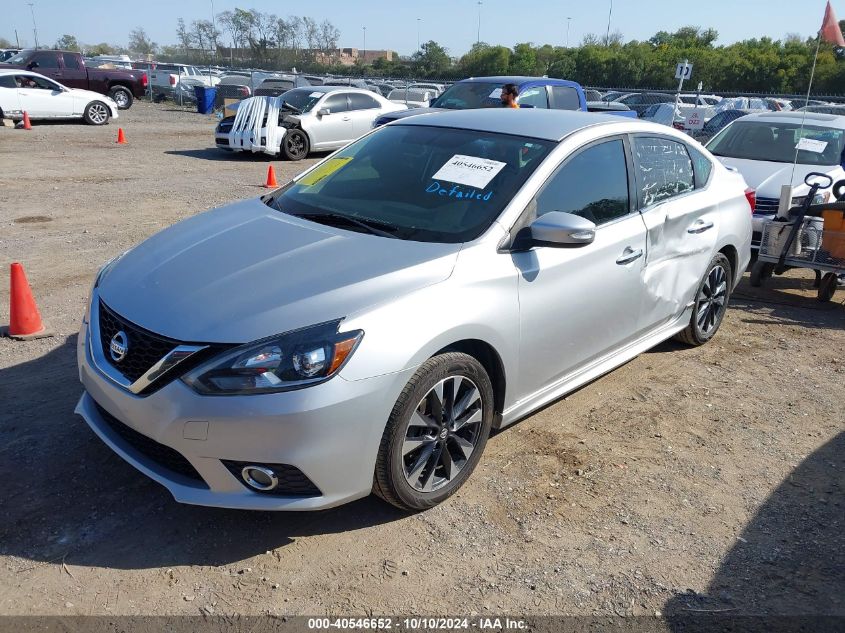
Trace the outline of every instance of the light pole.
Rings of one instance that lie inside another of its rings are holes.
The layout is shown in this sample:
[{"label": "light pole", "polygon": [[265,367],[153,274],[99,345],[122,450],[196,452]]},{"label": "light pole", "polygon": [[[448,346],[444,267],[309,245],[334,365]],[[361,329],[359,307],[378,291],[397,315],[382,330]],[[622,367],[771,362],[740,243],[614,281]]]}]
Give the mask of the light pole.
[{"label": "light pole", "polygon": [[569,48],[570,44],[570,27],[572,18],[571,17],[567,17],[567,26],[566,43],[566,47]]},{"label": "light pole", "polygon": [[477,44],[480,43],[481,18],[481,16],[482,0],[478,0],[477,2],[478,8],[478,23],[477,40]]},{"label": "light pole", "polygon": [[362,66],[366,66],[366,54],[367,50],[366,43],[366,34],[367,28],[365,25],[363,28],[363,55]]},{"label": "light pole", "polygon": [[34,38],[35,42],[35,47],[37,50],[39,46],[38,43],[37,27],[34,12],[34,3],[28,3],[31,10],[32,19],[33,23]]},{"label": "light pole", "polygon": [[609,46],[610,42],[609,37],[611,22],[613,7],[613,0],[610,0],[610,5],[609,10],[607,27],[606,36],[606,46]]},{"label": "light pole", "polygon": [[420,18],[416,18],[417,26],[417,49],[419,52],[420,48],[420,24],[421,20]]}]

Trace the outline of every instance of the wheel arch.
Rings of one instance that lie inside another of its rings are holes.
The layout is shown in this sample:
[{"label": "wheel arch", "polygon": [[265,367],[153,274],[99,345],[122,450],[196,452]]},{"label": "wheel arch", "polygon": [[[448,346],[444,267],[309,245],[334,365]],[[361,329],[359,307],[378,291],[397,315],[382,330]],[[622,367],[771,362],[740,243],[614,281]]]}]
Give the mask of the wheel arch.
[{"label": "wheel arch", "polygon": [[727,244],[721,248],[718,252],[724,255],[728,260],[731,266],[733,279],[731,288],[733,289],[737,284],[743,272],[738,270],[739,262],[739,257],[738,250],[732,244]]},{"label": "wheel arch", "polygon": [[482,365],[490,378],[493,387],[495,416],[494,421],[494,427],[498,429],[504,408],[506,388],[506,376],[504,364],[499,354],[494,347],[485,341],[477,339],[463,339],[445,346],[436,352],[433,356],[448,352],[461,352],[473,357]]}]

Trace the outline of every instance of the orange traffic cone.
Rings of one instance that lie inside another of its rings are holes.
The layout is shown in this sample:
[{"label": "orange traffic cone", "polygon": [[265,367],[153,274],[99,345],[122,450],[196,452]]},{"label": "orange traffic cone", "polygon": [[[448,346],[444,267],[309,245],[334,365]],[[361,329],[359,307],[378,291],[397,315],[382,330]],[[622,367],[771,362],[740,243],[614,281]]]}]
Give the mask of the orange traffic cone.
[{"label": "orange traffic cone", "polygon": [[24,111],[23,116],[23,129],[27,130],[31,130],[32,128],[29,116],[27,111]]},{"label": "orange traffic cone", "polygon": [[116,143],[119,144],[127,144],[127,143],[124,132],[122,128],[118,128],[118,135]]},{"label": "orange traffic cone", "polygon": [[24,340],[52,336],[46,330],[35,302],[23,268],[19,262],[11,263],[10,288],[10,323],[7,334],[14,339]]},{"label": "orange traffic cone", "polygon": [[276,188],[279,186],[277,182],[274,168],[271,164],[268,168],[266,184],[265,185],[266,188]]}]

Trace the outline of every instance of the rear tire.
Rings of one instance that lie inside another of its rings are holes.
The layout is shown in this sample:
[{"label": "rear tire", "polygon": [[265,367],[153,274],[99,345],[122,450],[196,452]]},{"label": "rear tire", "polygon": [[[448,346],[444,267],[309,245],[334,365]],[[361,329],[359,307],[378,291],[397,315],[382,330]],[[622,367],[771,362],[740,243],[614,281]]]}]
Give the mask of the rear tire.
[{"label": "rear tire", "polygon": [[387,423],[377,457],[373,491],[384,500],[401,509],[409,511],[425,510],[439,504],[459,489],[468,478],[479,461],[489,435],[494,414],[492,384],[484,368],[475,358],[463,353],[448,352],[429,359],[419,367],[400,394]]},{"label": "rear tire", "polygon": [[725,255],[718,253],[712,260],[698,288],[695,298],[695,303],[689,324],[686,328],[675,336],[677,340],[692,346],[702,345],[714,337],[720,326],[727,309],[732,289],[733,274],[730,262]]},{"label": "rear tire", "polygon": [[113,86],[107,95],[117,104],[118,108],[122,110],[128,109],[133,105],[134,98],[130,90],[124,86]]},{"label": "rear tire", "polygon": [[108,107],[105,103],[98,101],[93,101],[86,106],[83,117],[86,123],[90,125],[96,125],[98,126],[107,124],[111,115]]},{"label": "rear tire", "polygon": [[301,160],[307,157],[310,150],[310,143],[306,134],[301,129],[290,129],[286,133],[282,142],[282,152],[287,159],[293,161]]}]

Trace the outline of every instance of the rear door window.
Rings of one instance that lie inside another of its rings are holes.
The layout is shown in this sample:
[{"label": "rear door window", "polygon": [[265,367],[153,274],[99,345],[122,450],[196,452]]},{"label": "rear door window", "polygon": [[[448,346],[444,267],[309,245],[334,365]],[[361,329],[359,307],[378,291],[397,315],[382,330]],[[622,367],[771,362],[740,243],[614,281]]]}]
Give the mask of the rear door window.
[{"label": "rear door window", "polygon": [[350,110],[358,110],[373,109],[381,107],[375,99],[367,95],[358,93],[350,93],[349,96]]},{"label": "rear door window", "polygon": [[80,68],[79,59],[76,55],[69,53],[63,53],[62,56],[65,69],[77,70]]},{"label": "rear door window", "polygon": [[580,110],[580,99],[575,88],[563,86],[551,86],[552,108],[564,110]]},{"label": "rear door window", "polygon": [[680,142],[661,137],[648,137],[636,136],[633,143],[638,189],[638,199],[641,209],[688,192],[695,188],[695,179],[692,161],[685,145]]}]

